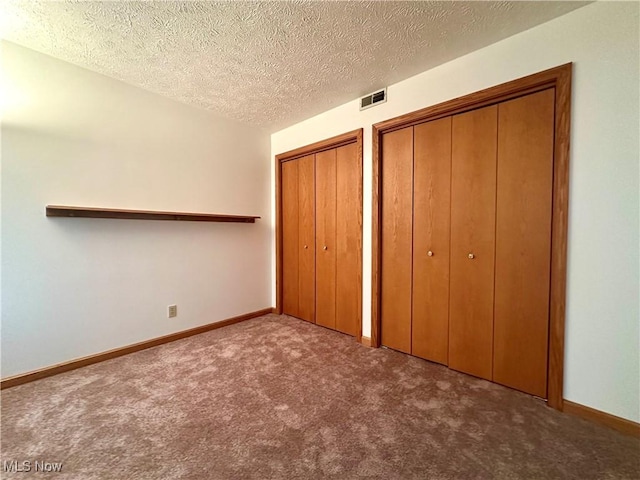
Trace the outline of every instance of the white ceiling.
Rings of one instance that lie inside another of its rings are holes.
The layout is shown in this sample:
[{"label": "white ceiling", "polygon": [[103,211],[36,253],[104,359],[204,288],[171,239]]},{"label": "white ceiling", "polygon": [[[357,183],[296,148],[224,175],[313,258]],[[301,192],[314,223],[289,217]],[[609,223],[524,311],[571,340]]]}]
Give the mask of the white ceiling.
[{"label": "white ceiling", "polygon": [[457,2],[410,1],[353,2],[228,2],[174,1],[54,2],[31,0],[1,0],[0,5],[0,35],[5,39],[177,100],[213,111],[220,115],[275,131],[382,87],[396,82],[583,6],[586,2],[533,1]]}]

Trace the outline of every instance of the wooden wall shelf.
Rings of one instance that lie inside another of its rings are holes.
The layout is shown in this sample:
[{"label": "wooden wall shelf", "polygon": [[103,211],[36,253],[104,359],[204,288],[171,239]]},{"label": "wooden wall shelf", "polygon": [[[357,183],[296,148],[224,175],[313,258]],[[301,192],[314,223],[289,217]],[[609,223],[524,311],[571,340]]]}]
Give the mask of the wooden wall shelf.
[{"label": "wooden wall shelf", "polygon": [[147,220],[199,221],[200,222],[224,222],[247,223],[255,223],[255,220],[262,217],[256,216],[250,216],[219,214],[155,211],[114,209],[100,208],[52,205],[46,205],[46,217],[70,217],[124,219]]}]

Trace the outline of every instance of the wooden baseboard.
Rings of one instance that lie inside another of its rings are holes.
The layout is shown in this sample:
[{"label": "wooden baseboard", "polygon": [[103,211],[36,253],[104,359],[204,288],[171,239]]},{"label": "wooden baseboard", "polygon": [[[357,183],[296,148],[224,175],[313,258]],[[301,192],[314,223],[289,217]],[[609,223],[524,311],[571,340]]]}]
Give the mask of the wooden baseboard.
[{"label": "wooden baseboard", "polygon": [[220,321],[182,331],[123,347],[65,362],[33,371],[5,378],[0,381],[0,389],[5,389],[62,373],[146,349],[223,327],[268,314],[272,313],[273,308],[267,308],[261,310],[241,315]]},{"label": "wooden baseboard", "polygon": [[370,337],[362,336],[360,338],[360,343],[365,346],[367,347],[371,347],[371,339]]},{"label": "wooden baseboard", "polygon": [[638,437],[640,437],[640,424],[623,418],[619,417],[579,404],[566,400],[563,401],[563,412],[580,417],[586,420],[612,428],[622,433]]}]

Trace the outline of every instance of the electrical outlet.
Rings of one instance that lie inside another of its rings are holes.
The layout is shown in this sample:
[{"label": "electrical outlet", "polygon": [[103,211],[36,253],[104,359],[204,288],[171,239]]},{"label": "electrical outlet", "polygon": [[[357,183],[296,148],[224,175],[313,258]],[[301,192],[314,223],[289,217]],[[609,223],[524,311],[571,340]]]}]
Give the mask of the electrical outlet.
[{"label": "electrical outlet", "polygon": [[172,318],[177,316],[177,305],[173,304],[175,305],[169,305],[168,308],[168,318]]}]

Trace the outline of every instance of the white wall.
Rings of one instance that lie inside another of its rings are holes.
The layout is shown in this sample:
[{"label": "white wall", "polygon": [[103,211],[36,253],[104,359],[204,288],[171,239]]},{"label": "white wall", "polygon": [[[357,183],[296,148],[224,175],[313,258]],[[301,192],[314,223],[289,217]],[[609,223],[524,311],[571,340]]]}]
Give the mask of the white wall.
[{"label": "white wall", "polygon": [[389,87],[388,102],[359,113],[357,99],[274,134],[271,138],[272,163],[276,154],[364,126],[364,188],[363,335],[370,335],[371,292],[371,195],[371,127],[374,123],[565,63],[574,62],[571,152],[567,312],[564,398],[635,421],[640,420],[639,295],[639,54],[639,4],[634,3],[595,3]]},{"label": "white wall", "polygon": [[[270,307],[271,250],[269,139],[268,132],[238,124],[24,48],[2,42],[3,106],[2,131],[2,377],[9,376],[242,314]],[[45,204],[260,215],[263,219],[254,224],[241,224],[94,219],[45,218]],[[168,320],[166,310],[168,304],[178,304],[178,318]]]}]

